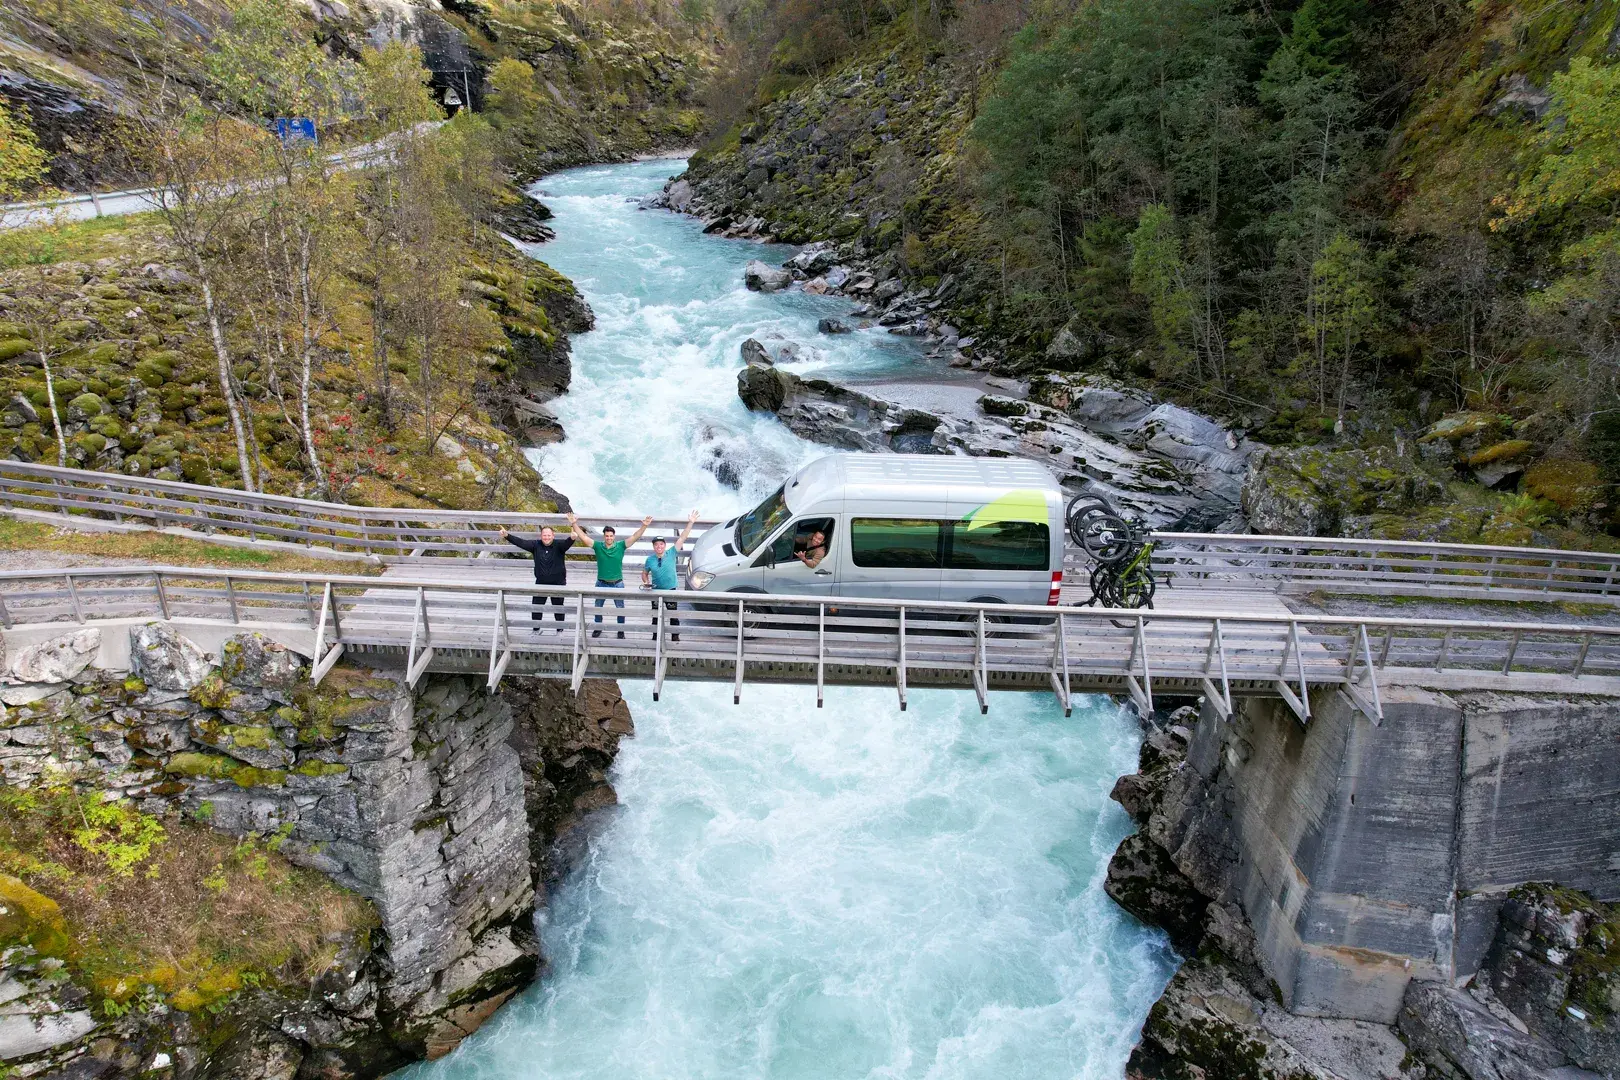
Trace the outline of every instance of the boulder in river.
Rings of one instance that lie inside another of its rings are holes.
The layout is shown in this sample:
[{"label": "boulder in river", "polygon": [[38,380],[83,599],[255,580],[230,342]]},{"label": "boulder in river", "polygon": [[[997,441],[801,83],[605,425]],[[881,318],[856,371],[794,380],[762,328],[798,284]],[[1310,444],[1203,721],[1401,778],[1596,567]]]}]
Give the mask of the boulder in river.
[{"label": "boulder in river", "polygon": [[754,338],[747,338],[740,347],[741,356],[745,365],[754,366],[752,365],[772,366],[773,362],[769,352],[763,344]]},{"label": "boulder in river", "polygon": [[836,251],[823,244],[815,244],[807,247],[799,252],[785,264],[788,269],[801,271],[808,276],[816,276],[832,268],[837,260]]},{"label": "boulder in river", "polygon": [[772,267],[760,260],[752,260],[745,266],[745,285],[749,290],[770,293],[786,288],[792,282],[792,274],[788,271]]},{"label": "boulder in river", "polygon": [[749,364],[738,373],[738,396],[750,411],[778,412],[784,403],[786,395],[786,386],[783,375],[768,364]]},{"label": "boulder in river", "polygon": [[828,317],[819,320],[817,327],[818,331],[825,334],[833,335],[850,333],[852,328],[841,320],[837,318]]}]

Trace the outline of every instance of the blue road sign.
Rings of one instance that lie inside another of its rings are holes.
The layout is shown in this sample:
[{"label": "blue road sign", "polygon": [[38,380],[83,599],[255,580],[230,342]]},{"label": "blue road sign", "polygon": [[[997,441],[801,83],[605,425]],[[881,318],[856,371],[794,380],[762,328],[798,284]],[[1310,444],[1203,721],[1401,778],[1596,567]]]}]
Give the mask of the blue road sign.
[{"label": "blue road sign", "polygon": [[285,143],[301,141],[317,142],[316,124],[312,118],[276,118],[273,122],[273,131]]}]

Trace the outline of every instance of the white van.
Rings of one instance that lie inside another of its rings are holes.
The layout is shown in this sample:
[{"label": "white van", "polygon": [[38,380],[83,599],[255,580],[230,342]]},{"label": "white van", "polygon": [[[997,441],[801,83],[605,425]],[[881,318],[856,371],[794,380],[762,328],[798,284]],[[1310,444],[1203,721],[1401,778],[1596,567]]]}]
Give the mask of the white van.
[{"label": "white van", "polygon": [[969,601],[1037,605],[1058,603],[1064,548],[1062,488],[1043,466],[1025,459],[891,454],[842,454],[823,457],[802,468],[755,509],[705,532],[694,545],[686,580],[687,589],[720,592],[895,598],[916,601]]}]

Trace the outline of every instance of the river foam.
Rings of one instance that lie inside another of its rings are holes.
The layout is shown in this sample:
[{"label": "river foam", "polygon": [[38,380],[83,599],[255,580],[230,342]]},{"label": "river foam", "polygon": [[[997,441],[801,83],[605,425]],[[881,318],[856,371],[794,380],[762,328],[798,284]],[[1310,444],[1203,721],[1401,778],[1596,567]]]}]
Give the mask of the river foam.
[{"label": "river foam", "polygon": [[[643,683],[624,683],[638,733],[622,745],[612,778],[622,804],[602,816],[586,862],[553,896],[540,932],[551,969],[449,1058],[401,1073],[412,1080],[508,1078],[985,1078],[1118,1078],[1142,1020],[1173,968],[1167,944],[1114,907],[1100,889],[1108,859],[1130,822],[1106,796],[1115,777],[1135,767],[1138,727],[1105,698],[1081,699],[1067,720],[1048,695],[996,694],[985,717],[967,692],[913,691],[903,713],[892,690],[832,688],[821,711],[806,688],[744,686],[741,706],[731,705],[729,687],[671,683],[658,704]],[[576,338],[572,392],[555,403],[569,438],[539,454],[544,476],[591,512],[726,514],[757,499],[794,466],[823,452],[736,401],[737,348],[745,337],[776,334],[825,347],[814,367],[871,375],[919,363],[914,345],[864,333],[815,342],[815,319],[847,310],[847,302],[793,294],[762,296],[741,288],[743,262],[782,254],[702,235],[696,223],[626,201],[655,190],[677,161],[572,170],[543,180],[558,240],[535,252],[577,282],[597,314],[598,330]],[[719,447],[741,487],[725,487],[705,465]]]}]

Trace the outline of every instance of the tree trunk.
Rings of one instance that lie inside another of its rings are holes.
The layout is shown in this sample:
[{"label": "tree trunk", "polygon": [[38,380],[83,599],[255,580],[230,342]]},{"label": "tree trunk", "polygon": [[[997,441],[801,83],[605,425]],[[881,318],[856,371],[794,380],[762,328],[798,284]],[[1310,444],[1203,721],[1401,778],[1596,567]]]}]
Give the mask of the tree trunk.
[{"label": "tree trunk", "polygon": [[327,475],[322,465],[313,436],[310,414],[310,397],[313,355],[315,348],[313,324],[314,315],[310,277],[311,242],[308,230],[301,233],[299,278],[302,343],[299,395],[301,434],[305,452],[316,481],[317,489],[323,499],[328,498],[330,493]]},{"label": "tree trunk", "polygon": [[218,364],[219,383],[233,427],[237,448],[241,482],[245,491],[256,491],[247,445],[247,438],[240,409],[231,385],[231,361],[209,276],[201,258],[197,257],[193,262],[202,290],[211,337]]},{"label": "tree trunk", "polygon": [[36,347],[44,373],[48,404],[58,447],[58,467],[67,467],[67,449],[54,390],[53,372],[49,362],[43,324],[35,327]]}]

